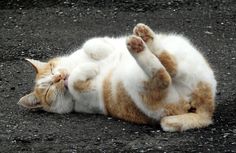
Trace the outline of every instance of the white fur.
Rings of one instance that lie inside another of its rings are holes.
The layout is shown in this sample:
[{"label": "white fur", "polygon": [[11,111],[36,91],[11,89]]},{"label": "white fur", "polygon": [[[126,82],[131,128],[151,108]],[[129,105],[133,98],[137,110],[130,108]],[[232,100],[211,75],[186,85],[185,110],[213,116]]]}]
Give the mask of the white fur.
[{"label": "white fur", "polygon": [[[138,108],[145,114],[154,119],[158,120],[165,115],[163,109],[152,111],[150,110],[144,105],[139,93],[142,89],[142,82],[148,79],[148,76],[154,67],[158,69],[162,67],[161,63],[151,61],[150,58],[156,58],[154,55],[146,51],[137,56],[138,61],[137,62],[127,49],[126,42],[126,37],[112,38],[105,37],[103,38],[95,38],[86,42],[81,49],[79,49],[72,54],[61,58],[60,63],[55,70],[63,68],[68,70],[70,75],[68,80],[69,90],[71,96],[75,102],[73,110],[79,112],[107,114],[104,107],[102,88],[103,81],[111,70],[113,70],[112,81],[112,88],[115,88],[118,81],[122,81],[128,93],[131,97]],[[152,46],[148,46],[150,50],[156,54],[160,54],[162,51],[166,51],[175,57],[177,64],[177,75],[172,81],[172,83],[168,89],[168,95],[164,101],[174,103],[178,102],[180,98],[189,99],[190,94],[194,89],[199,81],[207,82],[211,87],[214,96],[215,95],[216,89],[216,81],[213,72],[201,54],[187,39],[182,36],[174,34],[165,35],[163,34],[156,34],[154,38],[154,42]],[[74,90],[73,84],[77,79],[84,80],[91,78],[93,79],[93,87],[91,91],[83,93],[80,93]],[[55,104],[54,112],[63,110],[64,112],[68,112],[72,110],[71,107],[61,104],[59,105]],[[140,66],[142,64],[151,66],[145,71]]]}]

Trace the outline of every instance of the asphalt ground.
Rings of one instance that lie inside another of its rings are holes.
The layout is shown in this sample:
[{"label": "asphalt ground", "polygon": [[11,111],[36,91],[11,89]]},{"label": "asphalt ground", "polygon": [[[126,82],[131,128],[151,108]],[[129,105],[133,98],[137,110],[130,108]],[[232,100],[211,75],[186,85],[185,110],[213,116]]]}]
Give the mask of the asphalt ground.
[{"label": "asphalt ground", "polygon": [[[125,0],[110,0],[90,1],[84,0],[77,2],[73,0],[59,0],[55,1],[49,0],[0,0],[0,7],[0,152],[98,152],[222,152],[236,152],[236,70],[236,0],[162,0],[158,1],[152,0],[135,0],[131,1]],[[204,129],[197,129],[179,133],[173,133],[163,132],[159,126],[153,126],[137,125],[110,118],[105,116],[74,113],[62,115],[38,111],[32,112],[16,105],[20,97],[30,92],[33,87],[35,74],[31,66],[22,59],[26,57],[45,61],[53,57],[71,53],[88,39],[95,36],[119,36],[131,33],[133,26],[140,22],[145,23],[151,26],[154,30],[164,32],[176,32],[186,36],[200,49],[213,68],[218,82],[216,101],[217,107],[214,117],[214,124]]]}]

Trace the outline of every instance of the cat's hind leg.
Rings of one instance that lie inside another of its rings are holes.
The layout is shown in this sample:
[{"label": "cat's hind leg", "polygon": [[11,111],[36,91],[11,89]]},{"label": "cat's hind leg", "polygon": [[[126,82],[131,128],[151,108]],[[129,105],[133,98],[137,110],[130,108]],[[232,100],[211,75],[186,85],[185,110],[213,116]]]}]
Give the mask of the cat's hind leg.
[{"label": "cat's hind leg", "polygon": [[95,60],[100,60],[106,58],[114,49],[111,44],[107,41],[107,38],[94,38],[92,39],[91,39],[85,42],[85,43],[82,48],[83,48],[84,52],[91,58]]},{"label": "cat's hind leg", "polygon": [[137,36],[133,35],[127,38],[127,47],[130,52],[136,60],[138,64],[152,81],[151,80],[153,86],[158,88],[161,89],[165,89],[169,86],[171,82],[171,78],[169,74],[166,70],[165,68],[159,60],[149,49],[141,38]]},{"label": "cat's hind leg", "polygon": [[166,97],[168,89],[168,88],[171,84],[171,78],[169,74],[159,60],[149,49],[145,43],[140,37],[133,35],[127,38],[127,47],[132,56],[133,56],[137,63],[146,75],[146,79],[142,80],[139,81],[140,85],[143,89],[139,90],[138,95],[140,99],[141,105],[138,106],[145,114],[154,119],[159,119],[163,114],[163,105],[162,100]]},{"label": "cat's hind leg", "polygon": [[154,43],[156,43],[156,35],[152,29],[148,26],[142,23],[140,23],[136,25],[133,30],[133,34],[142,38],[143,42],[144,41],[151,52],[158,57],[158,58],[172,78],[176,75],[177,71],[177,64],[175,59],[171,54],[164,50],[160,50],[156,49],[156,47]]}]

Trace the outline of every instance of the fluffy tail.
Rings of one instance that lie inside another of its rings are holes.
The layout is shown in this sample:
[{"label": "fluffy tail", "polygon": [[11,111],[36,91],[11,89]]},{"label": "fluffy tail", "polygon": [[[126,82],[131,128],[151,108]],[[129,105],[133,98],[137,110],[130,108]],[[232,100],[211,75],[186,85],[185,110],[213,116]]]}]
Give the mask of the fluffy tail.
[{"label": "fluffy tail", "polygon": [[163,118],[162,118],[161,122],[161,126],[164,131],[174,132],[177,131],[184,131],[189,129],[198,128],[206,127],[211,124],[212,124],[212,120],[210,116],[207,114],[201,113],[203,114],[192,113],[188,113],[186,114],[171,116],[167,116]]}]

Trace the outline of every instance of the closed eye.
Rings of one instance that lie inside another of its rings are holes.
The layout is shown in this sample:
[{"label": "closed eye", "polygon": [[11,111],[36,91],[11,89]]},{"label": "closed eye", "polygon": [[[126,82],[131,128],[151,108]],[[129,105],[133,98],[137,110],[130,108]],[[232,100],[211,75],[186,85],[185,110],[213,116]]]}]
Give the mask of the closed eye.
[{"label": "closed eye", "polygon": [[45,95],[44,99],[47,104],[49,105],[49,103],[47,101],[47,96],[51,87],[53,84],[54,83],[50,83],[50,84],[47,89]]},{"label": "closed eye", "polygon": [[50,66],[51,74],[54,75],[53,70],[53,65],[51,63]]}]

